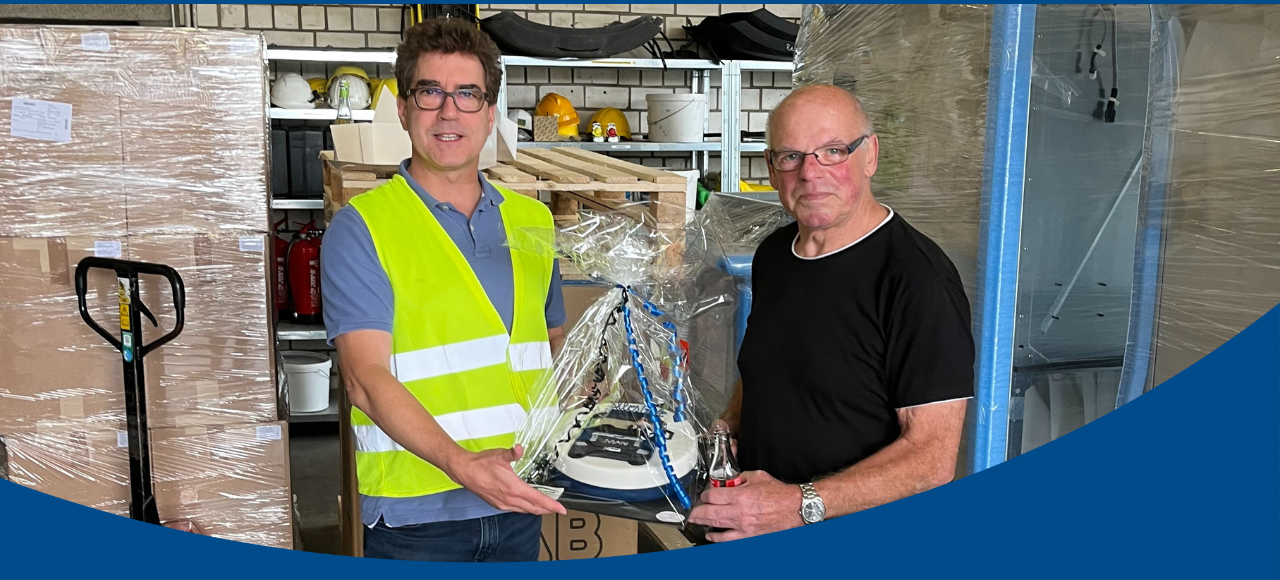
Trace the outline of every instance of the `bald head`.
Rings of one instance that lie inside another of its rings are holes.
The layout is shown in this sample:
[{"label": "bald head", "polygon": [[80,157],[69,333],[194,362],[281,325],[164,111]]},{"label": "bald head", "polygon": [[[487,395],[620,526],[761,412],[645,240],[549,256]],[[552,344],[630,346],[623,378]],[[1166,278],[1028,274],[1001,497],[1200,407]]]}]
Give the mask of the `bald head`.
[{"label": "bald head", "polygon": [[816,84],[802,87],[795,90],[782,100],[770,114],[766,124],[766,143],[771,148],[775,148],[774,137],[777,131],[775,127],[781,123],[795,123],[806,124],[813,122],[805,117],[834,114],[843,121],[847,121],[858,135],[865,135],[873,133],[873,127],[859,99],[847,90],[837,86],[828,84]]}]

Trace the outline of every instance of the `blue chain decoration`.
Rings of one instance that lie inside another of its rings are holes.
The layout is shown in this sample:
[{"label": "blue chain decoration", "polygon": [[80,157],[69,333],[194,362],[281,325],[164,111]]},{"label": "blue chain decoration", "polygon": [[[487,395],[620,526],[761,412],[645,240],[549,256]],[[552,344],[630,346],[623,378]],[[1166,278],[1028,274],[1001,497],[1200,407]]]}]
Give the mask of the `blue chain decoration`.
[{"label": "blue chain decoration", "polygon": [[654,438],[662,465],[668,480],[682,506],[688,510],[691,506],[691,502],[674,471],[667,451],[665,430],[652,395],[644,369],[640,360],[638,348],[631,320],[627,297],[629,288],[619,286],[622,290],[623,299],[621,305],[630,354],[651,420],[654,426]]},{"label": "blue chain decoration", "polygon": [[[684,354],[679,345],[679,339],[677,327],[671,321],[664,321],[661,326],[671,332],[668,348],[673,361],[673,376],[675,380],[672,391],[672,395],[675,400],[674,421],[678,423],[685,421],[686,405],[686,397],[683,387],[683,376]],[[637,296],[642,305],[648,313],[656,318],[665,317],[666,313],[659,309],[649,301]]]}]

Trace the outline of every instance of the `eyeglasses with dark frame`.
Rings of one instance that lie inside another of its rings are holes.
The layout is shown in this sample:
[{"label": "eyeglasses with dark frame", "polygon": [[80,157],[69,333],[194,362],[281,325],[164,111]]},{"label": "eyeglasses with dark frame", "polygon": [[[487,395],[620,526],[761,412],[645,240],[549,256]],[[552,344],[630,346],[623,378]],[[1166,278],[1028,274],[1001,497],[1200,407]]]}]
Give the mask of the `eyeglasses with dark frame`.
[{"label": "eyeglasses with dark frame", "polygon": [[452,98],[458,110],[465,113],[474,113],[480,111],[486,102],[487,92],[476,89],[461,89],[454,91],[446,91],[439,87],[416,87],[409,90],[409,94],[416,106],[422,110],[433,111],[441,109],[444,105],[446,98]]},{"label": "eyeglasses with dark frame", "polygon": [[870,135],[865,135],[846,145],[831,145],[825,146],[814,152],[806,153],[795,151],[770,151],[767,156],[770,163],[775,170],[782,172],[788,172],[795,171],[801,168],[806,157],[813,156],[819,164],[826,166],[836,165],[844,162]]}]

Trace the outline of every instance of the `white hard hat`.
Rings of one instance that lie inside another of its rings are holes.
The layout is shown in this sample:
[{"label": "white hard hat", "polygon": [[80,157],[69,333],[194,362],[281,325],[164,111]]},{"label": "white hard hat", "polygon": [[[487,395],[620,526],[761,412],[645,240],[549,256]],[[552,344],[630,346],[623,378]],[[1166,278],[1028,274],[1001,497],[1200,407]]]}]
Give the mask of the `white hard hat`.
[{"label": "white hard hat", "polygon": [[519,128],[531,131],[533,130],[533,118],[527,110],[519,109],[512,109],[507,112],[508,119],[516,124]]},{"label": "white hard hat", "polygon": [[314,108],[312,89],[307,81],[300,75],[296,73],[284,73],[277,78],[271,89],[271,101],[275,106],[288,109],[307,109]]},{"label": "white hard hat", "polygon": [[336,109],[338,106],[341,82],[343,80],[348,80],[348,89],[349,105],[352,110],[358,110],[367,109],[370,105],[372,97],[369,82],[357,75],[349,74],[337,75],[329,84],[328,100],[329,106]]}]

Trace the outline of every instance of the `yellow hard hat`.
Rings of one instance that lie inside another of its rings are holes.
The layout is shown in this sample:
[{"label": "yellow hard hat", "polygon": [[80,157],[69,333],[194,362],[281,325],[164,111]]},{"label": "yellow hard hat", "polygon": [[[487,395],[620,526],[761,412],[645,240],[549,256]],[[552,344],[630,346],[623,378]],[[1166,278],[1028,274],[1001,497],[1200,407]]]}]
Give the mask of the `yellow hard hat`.
[{"label": "yellow hard hat", "polygon": [[[340,77],[346,75],[350,75],[358,77],[369,83],[370,81],[369,75],[362,69],[358,67],[349,65],[345,65],[337,68],[328,79],[328,83],[332,83]],[[330,86],[326,84],[326,92]]]},{"label": "yellow hard hat", "polygon": [[753,184],[740,180],[739,185],[739,191],[744,192],[763,192],[774,191],[773,187],[767,184]]},{"label": "yellow hard hat", "polygon": [[619,137],[630,140],[632,136],[627,118],[621,111],[615,108],[610,107],[599,110],[590,118],[590,123],[599,122],[602,127],[607,127],[609,123],[614,123]]},{"label": "yellow hard hat", "polygon": [[306,80],[312,91],[322,94],[327,91],[328,79],[322,78],[311,78]]},{"label": "yellow hard hat", "polygon": [[397,79],[393,77],[382,79],[375,79],[372,84],[372,102],[370,106],[371,109],[376,109],[381,91],[382,87],[387,87],[391,92],[393,96],[399,97],[398,83]]},{"label": "yellow hard hat", "polygon": [[578,127],[580,119],[575,109],[566,97],[555,93],[549,93],[540,101],[535,110],[535,116],[555,116],[558,120],[558,133],[563,136],[572,137],[579,137]]}]

